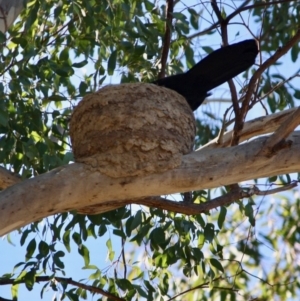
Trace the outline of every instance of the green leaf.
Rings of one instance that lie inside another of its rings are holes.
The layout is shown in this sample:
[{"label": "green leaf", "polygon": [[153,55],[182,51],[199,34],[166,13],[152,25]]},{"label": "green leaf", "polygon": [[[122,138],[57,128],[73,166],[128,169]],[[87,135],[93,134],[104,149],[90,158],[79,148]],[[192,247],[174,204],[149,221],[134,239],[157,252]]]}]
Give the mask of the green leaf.
[{"label": "green leaf", "polygon": [[84,82],[82,80],[79,86],[79,92],[81,96],[84,96],[85,95],[88,88],[88,85]]},{"label": "green leaf", "polygon": [[102,216],[102,214],[97,214],[93,215],[88,215],[87,217],[91,222],[92,223],[95,225],[101,225],[103,221]]},{"label": "green leaf", "polygon": [[193,28],[197,30],[198,30],[199,26],[199,15],[194,9],[190,8],[188,8],[188,12],[190,13],[190,22]]},{"label": "green leaf", "polygon": [[169,287],[169,277],[167,273],[165,273],[163,278],[159,285],[159,288],[162,294],[165,295],[168,293]]},{"label": "green leaf", "polygon": [[270,183],[276,182],[278,177],[276,176],[272,176],[274,177],[269,177],[268,180]]},{"label": "green leaf", "polygon": [[291,56],[292,62],[296,63],[295,62],[297,61],[299,53],[300,48],[299,47],[297,42],[292,48],[291,51]]},{"label": "green leaf", "polygon": [[31,3],[31,4],[29,12],[26,17],[25,30],[25,31],[29,31],[30,29],[30,28],[37,19],[37,14],[39,7],[39,1],[34,0],[29,2]]},{"label": "green leaf", "polygon": [[4,33],[2,32],[0,32],[0,44],[2,44],[6,42],[6,37]]},{"label": "green leaf", "polygon": [[69,299],[69,300],[74,301],[80,301],[79,298],[78,294],[74,293],[70,291],[66,291],[65,294]]},{"label": "green leaf", "polygon": [[222,227],[226,217],[227,211],[226,207],[222,206],[220,210],[220,213],[218,219],[218,225],[219,229],[222,229]]},{"label": "green leaf", "polygon": [[150,38],[152,34],[151,33],[143,23],[137,16],[135,19],[135,21],[136,27],[140,36],[144,36],[148,38]]},{"label": "green leaf", "polygon": [[133,289],[133,287],[130,281],[126,279],[116,279],[116,284],[124,291]]},{"label": "green leaf", "polygon": [[64,264],[60,259],[60,257],[64,257],[65,255],[66,254],[62,251],[57,251],[59,252],[54,253],[53,257],[53,261],[55,265],[59,268],[64,269]]},{"label": "green leaf", "polygon": [[120,237],[124,239],[126,239],[126,235],[125,234],[122,230],[118,229],[114,229],[113,232],[113,234]]},{"label": "green leaf", "polygon": [[25,254],[26,261],[27,261],[32,258],[32,256],[36,249],[36,240],[34,239],[32,239],[29,243],[26,249],[26,256]]},{"label": "green leaf", "polygon": [[214,50],[214,49],[208,46],[203,46],[202,49],[208,54],[212,53]]},{"label": "green leaf", "polygon": [[98,268],[98,267],[94,265],[88,265],[86,266],[85,266],[81,269],[88,270],[88,269],[97,270]]},{"label": "green leaf", "polygon": [[174,12],[173,14],[173,18],[176,19],[183,21],[185,21],[187,19],[186,15],[180,12]]},{"label": "green leaf", "polygon": [[194,52],[192,48],[188,46],[188,47],[185,48],[185,52],[187,67],[190,69],[196,64],[194,58]]},{"label": "green leaf", "polygon": [[295,89],[294,96],[295,98],[300,99],[300,90]]},{"label": "green leaf", "polygon": [[67,230],[63,235],[63,241],[64,245],[69,253],[70,251],[71,253],[70,242],[70,236],[71,230]]},{"label": "green leaf", "polygon": [[8,126],[9,116],[7,112],[2,110],[1,108],[0,110],[0,124],[6,127]]},{"label": "green leaf", "polygon": [[148,298],[148,294],[143,290],[141,286],[137,285],[132,284],[134,285],[133,286],[137,291],[140,296],[146,299]]},{"label": "green leaf", "polygon": [[142,214],[141,210],[139,210],[134,217],[132,222],[130,226],[130,230],[132,231],[136,229],[137,227],[141,225],[142,221]]},{"label": "green leaf", "polygon": [[193,248],[192,251],[193,249],[193,254],[198,261],[199,262],[204,259],[204,256],[201,250],[199,249],[201,248]]},{"label": "green leaf", "polygon": [[98,231],[98,235],[101,237],[102,236],[107,232],[107,228],[105,224],[103,224],[105,223],[101,224]]},{"label": "green leaf", "polygon": [[206,225],[206,223],[203,218],[201,214],[198,214],[196,217],[197,220],[202,228],[204,229]]},{"label": "green leaf", "polygon": [[88,64],[88,61],[87,60],[83,60],[83,61],[75,63],[72,64],[72,67],[77,68],[81,68]]},{"label": "green leaf", "polygon": [[153,246],[155,247],[156,245],[161,246],[165,245],[166,241],[165,232],[162,228],[155,228],[150,234],[150,238],[152,245]]},{"label": "green leaf", "polygon": [[221,263],[217,260],[213,258],[211,259],[210,260],[210,264],[218,270],[222,272],[223,274],[224,272],[224,270]]},{"label": "green leaf", "polygon": [[224,20],[225,20],[227,16],[226,12],[224,8],[224,6],[222,6],[221,15]]},{"label": "green leaf", "polygon": [[15,284],[11,286],[11,292],[13,300],[17,300],[18,298],[18,294],[19,284]]},{"label": "green leaf", "polygon": [[13,43],[20,45],[23,49],[24,48],[27,46],[28,42],[25,38],[19,37],[15,37],[11,39]]},{"label": "green leaf", "polygon": [[211,241],[213,240],[215,236],[214,225],[210,223],[207,223],[204,229],[204,235],[205,239],[209,242],[213,242]]},{"label": "green leaf", "polygon": [[99,269],[98,269],[93,273],[89,276],[89,278],[90,280],[99,279],[101,278],[101,273]]},{"label": "green leaf", "polygon": [[44,104],[45,102],[46,101],[61,101],[66,100],[68,99],[64,96],[53,94],[52,95],[48,97],[48,98],[44,100]]},{"label": "green leaf", "polygon": [[62,77],[69,77],[73,75],[74,73],[74,72],[73,68],[66,63],[61,64],[63,65],[54,65],[52,64],[53,71],[57,74]]},{"label": "green leaf", "polygon": [[114,71],[116,67],[117,54],[117,50],[114,50],[111,54],[109,58],[107,68],[108,68],[107,70],[109,75],[113,75]]},{"label": "green leaf", "polygon": [[74,241],[77,245],[81,245],[82,241],[80,234],[76,232],[74,232],[72,236],[72,237]]},{"label": "green leaf", "polygon": [[43,241],[40,241],[38,248],[39,249],[39,253],[44,257],[46,257],[48,255],[49,251],[49,247],[47,243],[42,240]]},{"label": "green leaf", "polygon": [[70,48],[66,47],[60,52],[59,59],[59,61],[67,61],[69,58],[69,49]]},{"label": "green leaf", "polygon": [[25,284],[27,289],[30,291],[32,290],[35,282],[35,272],[36,271],[32,270],[28,272],[27,272],[25,276],[24,277]]},{"label": "green leaf", "polygon": [[21,246],[23,246],[29,233],[32,232],[30,230],[26,229],[27,230],[23,231],[20,241]]},{"label": "green leaf", "polygon": [[245,214],[248,218],[250,223],[254,228],[255,225],[255,219],[253,214],[254,214],[253,208],[251,203],[249,202],[245,207]]},{"label": "green leaf", "polygon": [[132,216],[128,218],[125,224],[125,228],[126,234],[129,238],[131,235],[132,230],[131,229],[131,225],[134,219],[134,217]]},{"label": "green leaf", "polygon": [[79,246],[78,250],[79,254],[83,257],[85,266],[88,266],[90,261],[89,252],[88,248],[86,246],[82,245],[80,246]]},{"label": "green leaf", "polygon": [[48,290],[49,284],[47,281],[43,286],[41,290],[40,295],[41,299],[43,299],[44,293],[45,292],[49,291]]},{"label": "green leaf", "polygon": [[111,239],[108,239],[106,243],[106,244],[108,251],[108,257],[110,261],[113,261],[115,253],[112,248],[112,244]]}]

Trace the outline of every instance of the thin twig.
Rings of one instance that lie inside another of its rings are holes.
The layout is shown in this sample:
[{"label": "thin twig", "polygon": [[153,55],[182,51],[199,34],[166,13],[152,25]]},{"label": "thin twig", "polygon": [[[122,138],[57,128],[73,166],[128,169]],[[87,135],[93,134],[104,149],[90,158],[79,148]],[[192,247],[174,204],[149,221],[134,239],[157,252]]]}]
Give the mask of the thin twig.
[{"label": "thin twig", "polygon": [[[277,4],[285,3],[288,1],[286,0],[280,0],[278,1],[266,2],[256,3],[252,5],[246,6],[245,7],[244,3],[232,13],[226,17],[226,19],[227,23],[237,15],[244,11],[245,11],[260,7],[266,7],[271,6]],[[211,25],[205,29],[197,33],[193,34],[188,37],[189,40],[193,39],[193,38],[205,35],[209,33],[220,26],[220,24],[219,19],[217,22]],[[299,0],[289,0],[289,2],[292,2],[297,1]],[[244,1],[247,2],[248,4],[248,1]]]},{"label": "thin twig", "polygon": [[[167,301],[171,301],[174,300],[178,297],[186,294],[195,290],[203,288],[207,288],[211,282],[209,281],[206,282],[201,284],[196,286],[196,287],[191,288],[184,291],[178,294],[167,300]],[[212,280],[213,282],[218,280],[222,279],[222,277],[218,277]]]},{"label": "thin twig", "polygon": [[215,208],[228,205],[236,201],[244,198],[248,198],[256,195],[256,191],[261,195],[271,194],[270,191],[274,193],[281,191],[288,190],[297,186],[299,182],[293,182],[293,183],[285,185],[279,188],[271,190],[265,191],[261,191],[257,188],[253,187],[245,189],[241,188],[237,185],[234,185],[233,189],[226,194],[201,204],[189,204],[182,202],[176,202],[172,201],[159,197],[150,197],[136,200],[132,200],[129,202],[141,205],[145,205],[150,207],[154,207],[171,211],[181,213],[188,215],[193,215],[205,212]]},{"label": "thin twig", "polygon": [[161,57],[161,69],[158,76],[159,79],[165,77],[166,67],[167,60],[170,46],[171,38],[172,27],[173,11],[174,3],[173,5],[173,0],[167,0],[166,11],[166,17],[165,32]]},{"label": "thin twig", "polygon": [[[125,253],[125,240],[122,236],[121,240],[122,248],[121,252],[122,256],[122,257],[124,268],[124,279],[128,278],[127,277],[127,267]],[[121,223],[121,229],[123,233],[124,228],[123,230],[123,226]]]},{"label": "thin twig", "polygon": [[[220,277],[215,278],[211,281],[206,282],[189,289],[186,290],[178,294],[167,300],[167,301],[171,301],[176,299],[177,297],[181,296],[198,289],[204,288],[208,288],[211,283],[214,282],[221,280],[223,280],[231,277],[224,277],[220,276]],[[238,289],[236,289],[225,287],[221,287],[217,286],[219,287],[212,287],[216,289],[223,290],[238,291]],[[242,273],[242,271],[238,273],[238,276],[241,272]]]},{"label": "thin twig", "polygon": [[[279,127],[280,123],[281,124],[293,114],[298,108],[294,108],[278,112],[271,115],[263,116],[254,119],[249,121],[245,122],[243,129],[240,133],[240,142],[244,141],[257,136],[273,132]],[[212,140],[208,143],[200,148],[195,151],[198,151],[206,148],[229,147],[232,135],[232,131],[229,131],[223,134],[222,140],[218,139],[218,137]],[[300,124],[300,120],[298,120],[298,124]]]},{"label": "thin twig", "polygon": [[261,191],[258,187],[254,185],[254,186],[249,189],[254,191],[253,192],[255,195],[264,196],[273,194],[284,191],[289,190],[298,186],[298,182],[297,181],[293,181],[290,183],[286,184],[281,187],[268,190],[264,191]]},{"label": "thin twig", "polygon": [[237,15],[244,11],[250,10],[255,8],[262,7],[272,6],[272,5],[284,3],[297,1],[299,0],[280,0],[278,1],[268,2],[256,3],[252,5],[246,6],[242,6],[242,5],[236,10],[227,17],[226,19],[228,22]]},{"label": "thin twig", "polygon": [[283,47],[279,47],[276,52],[259,67],[253,75],[249,83],[247,91],[241,109],[241,113],[239,116],[242,122],[236,122],[234,127],[232,139],[232,143],[235,145],[239,143],[239,134],[243,127],[243,123],[249,110],[251,96],[252,96],[255,89],[258,81],[264,71],[268,68],[291,49],[300,39],[300,29],[298,29],[297,32]]},{"label": "thin twig", "polygon": [[[217,4],[216,0],[211,0],[211,4],[221,26],[221,34],[223,46],[228,46],[228,32],[227,28],[229,20],[223,18],[220,10]],[[228,83],[230,90],[232,101],[234,112],[236,117],[236,121],[240,119],[236,116],[239,116],[240,112],[240,108],[239,106],[236,88],[232,79],[231,78],[228,82]]]},{"label": "thin twig", "polygon": [[[300,75],[298,72],[297,73],[289,77],[289,78],[278,83],[274,86],[265,94],[256,101],[259,102],[260,102],[267,97],[272,93],[282,86],[290,81],[296,77],[299,77]],[[254,104],[251,104],[251,108],[253,105]]]},{"label": "thin twig", "polygon": [[298,29],[296,34],[282,47],[279,47],[275,53],[261,65],[259,69],[256,70],[249,83],[247,92],[242,107],[242,113],[245,115],[248,110],[250,99],[256,86],[256,83],[264,71],[272,65],[280,58],[288,52],[300,39],[300,29]]},{"label": "thin twig", "polygon": [[222,122],[222,125],[217,137],[215,138],[216,140],[216,144],[221,145],[223,142],[223,138],[227,125],[226,117],[231,107],[230,107],[228,108],[227,108],[224,114]]},{"label": "thin twig", "polygon": [[[194,215],[210,211],[211,210],[222,206],[226,206],[238,200],[251,197],[256,194],[257,189],[252,188],[241,188],[236,185],[226,194],[206,202],[200,204],[181,202],[173,201],[160,197],[149,197],[134,199],[122,200],[122,202],[117,205],[116,204],[109,210],[120,208],[128,204],[132,204],[143,205],[173,212],[189,215]],[[97,206],[89,206],[91,207],[81,208],[80,213],[83,214],[93,214],[97,213]],[[289,184],[285,186],[280,188],[280,191],[287,190],[297,186],[298,182],[293,182],[293,184]],[[260,191],[258,195],[265,195],[270,194],[269,191],[264,192]],[[105,203],[101,203],[100,209],[108,205]]]},{"label": "thin twig", "polygon": [[222,21],[223,23],[224,19],[222,16],[221,11],[220,11],[218,6],[216,0],[211,0],[211,5],[217,17],[219,22],[221,25],[222,27]]},{"label": "thin twig", "polygon": [[[84,284],[77,281],[74,281],[72,278],[58,277],[42,276],[38,276],[34,278],[37,283],[41,282],[54,281],[63,282],[86,290],[91,292],[92,293],[100,294],[112,300],[119,301],[125,301],[125,299],[121,298],[118,297],[98,287],[93,286]],[[25,283],[25,279],[21,279],[17,279],[19,280],[11,279],[0,279],[0,285],[6,285],[10,284],[12,285],[21,283]]]}]

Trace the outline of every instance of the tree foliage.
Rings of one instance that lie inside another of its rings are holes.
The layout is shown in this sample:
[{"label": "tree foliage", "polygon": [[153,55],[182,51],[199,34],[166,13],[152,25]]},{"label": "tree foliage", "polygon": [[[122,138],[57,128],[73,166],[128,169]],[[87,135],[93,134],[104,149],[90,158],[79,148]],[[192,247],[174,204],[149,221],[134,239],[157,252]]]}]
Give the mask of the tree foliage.
[{"label": "tree foliage", "polygon": [[[192,66],[206,54],[226,43],[255,36],[259,42],[261,53],[256,66],[241,76],[229,93],[235,105],[234,90],[243,97],[254,70],[262,70],[244,115],[261,109],[272,113],[296,106],[300,100],[299,69],[284,69],[285,65],[298,63],[299,43],[300,6],[298,1],[243,1],[223,1],[219,2],[187,1],[175,2],[173,12],[169,12],[171,1],[133,0],[103,1],[90,0],[58,1],[31,0],[7,33],[0,33],[1,96],[0,111],[0,161],[4,167],[20,174],[24,180],[44,173],[73,161],[68,132],[68,123],[73,108],[83,96],[108,83],[148,82],[160,76],[163,67],[168,75],[179,73]],[[86,215],[71,212],[59,214],[19,229],[20,245],[24,247],[24,258],[17,261],[13,271],[8,271],[0,277],[0,285],[12,284],[12,298],[18,298],[18,287],[24,284],[29,291],[38,283],[45,283],[40,296],[49,288],[60,291],[62,299],[77,300],[90,299],[93,294],[97,300],[274,300],[288,300],[299,295],[299,228],[300,200],[296,191],[274,199],[265,197],[249,198],[204,214],[188,216],[159,209],[136,206],[127,206],[104,214]],[[217,136],[224,122],[235,117],[235,130],[240,126],[238,113],[243,113],[229,103],[225,120],[216,107],[207,104],[197,115],[197,146],[203,145]],[[82,257],[83,268],[90,272],[85,280],[67,273],[66,256]],[[230,191],[233,187],[221,187],[214,190],[195,191],[192,195],[194,203],[205,202]],[[295,175],[282,175],[254,182],[263,185],[283,185],[300,178]],[[94,239],[107,256],[107,267],[98,265],[92,260],[95,250],[89,244]],[[278,49],[288,47],[289,51],[283,61]],[[166,65],[163,50],[169,53]],[[169,41],[166,33],[169,29],[172,35]],[[273,56],[273,60],[264,65],[267,59]],[[6,237],[11,242],[12,234]]]}]

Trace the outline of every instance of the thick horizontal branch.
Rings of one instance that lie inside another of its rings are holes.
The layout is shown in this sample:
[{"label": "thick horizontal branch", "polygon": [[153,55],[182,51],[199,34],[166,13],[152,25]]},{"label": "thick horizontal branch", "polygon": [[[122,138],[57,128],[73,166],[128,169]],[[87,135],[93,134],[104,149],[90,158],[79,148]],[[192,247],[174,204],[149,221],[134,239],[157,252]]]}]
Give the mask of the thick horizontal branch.
[{"label": "thick horizontal branch", "polygon": [[[283,122],[292,116],[292,114],[299,108],[290,109],[269,115],[256,118],[245,123],[242,131],[240,135],[240,142],[262,135],[274,132]],[[21,181],[20,176],[14,174],[2,167],[0,167],[0,190],[5,189]],[[232,131],[227,131],[222,137],[222,144],[217,143],[218,137],[212,140],[208,143],[197,150],[197,151],[201,150],[205,148],[215,148],[226,147],[230,146],[231,139],[232,135]],[[298,123],[300,125],[300,119]]]},{"label": "thick horizontal branch", "polygon": [[151,196],[163,195],[181,192],[218,187],[251,179],[300,171],[300,162],[299,158],[300,148],[300,132],[296,132],[287,138],[292,141],[290,148],[279,151],[269,158],[256,155],[262,147],[268,137],[263,137],[241,145],[228,148],[216,149],[206,149],[183,156],[182,163],[178,168],[162,173],[145,176],[121,178],[110,178],[98,172],[83,164],[72,164],[22,182],[8,188],[0,193],[0,236],[27,224],[53,214],[95,205],[99,208],[103,203],[103,212],[128,204],[130,199],[134,200]]}]

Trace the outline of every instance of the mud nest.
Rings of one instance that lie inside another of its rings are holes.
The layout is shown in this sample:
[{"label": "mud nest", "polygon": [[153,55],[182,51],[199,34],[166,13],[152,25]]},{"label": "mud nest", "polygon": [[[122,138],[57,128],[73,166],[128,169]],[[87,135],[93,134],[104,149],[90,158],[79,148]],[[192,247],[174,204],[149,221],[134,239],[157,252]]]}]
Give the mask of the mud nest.
[{"label": "mud nest", "polygon": [[136,176],[163,172],[181,165],[181,156],[192,151],[196,129],[194,116],[185,99],[177,93],[171,90],[151,84],[134,83],[129,84],[113,85],[107,86],[94,93],[85,96],[75,109],[72,115],[70,125],[70,133],[75,160],[77,162],[85,163],[98,170],[102,173],[111,177],[119,177]]}]

